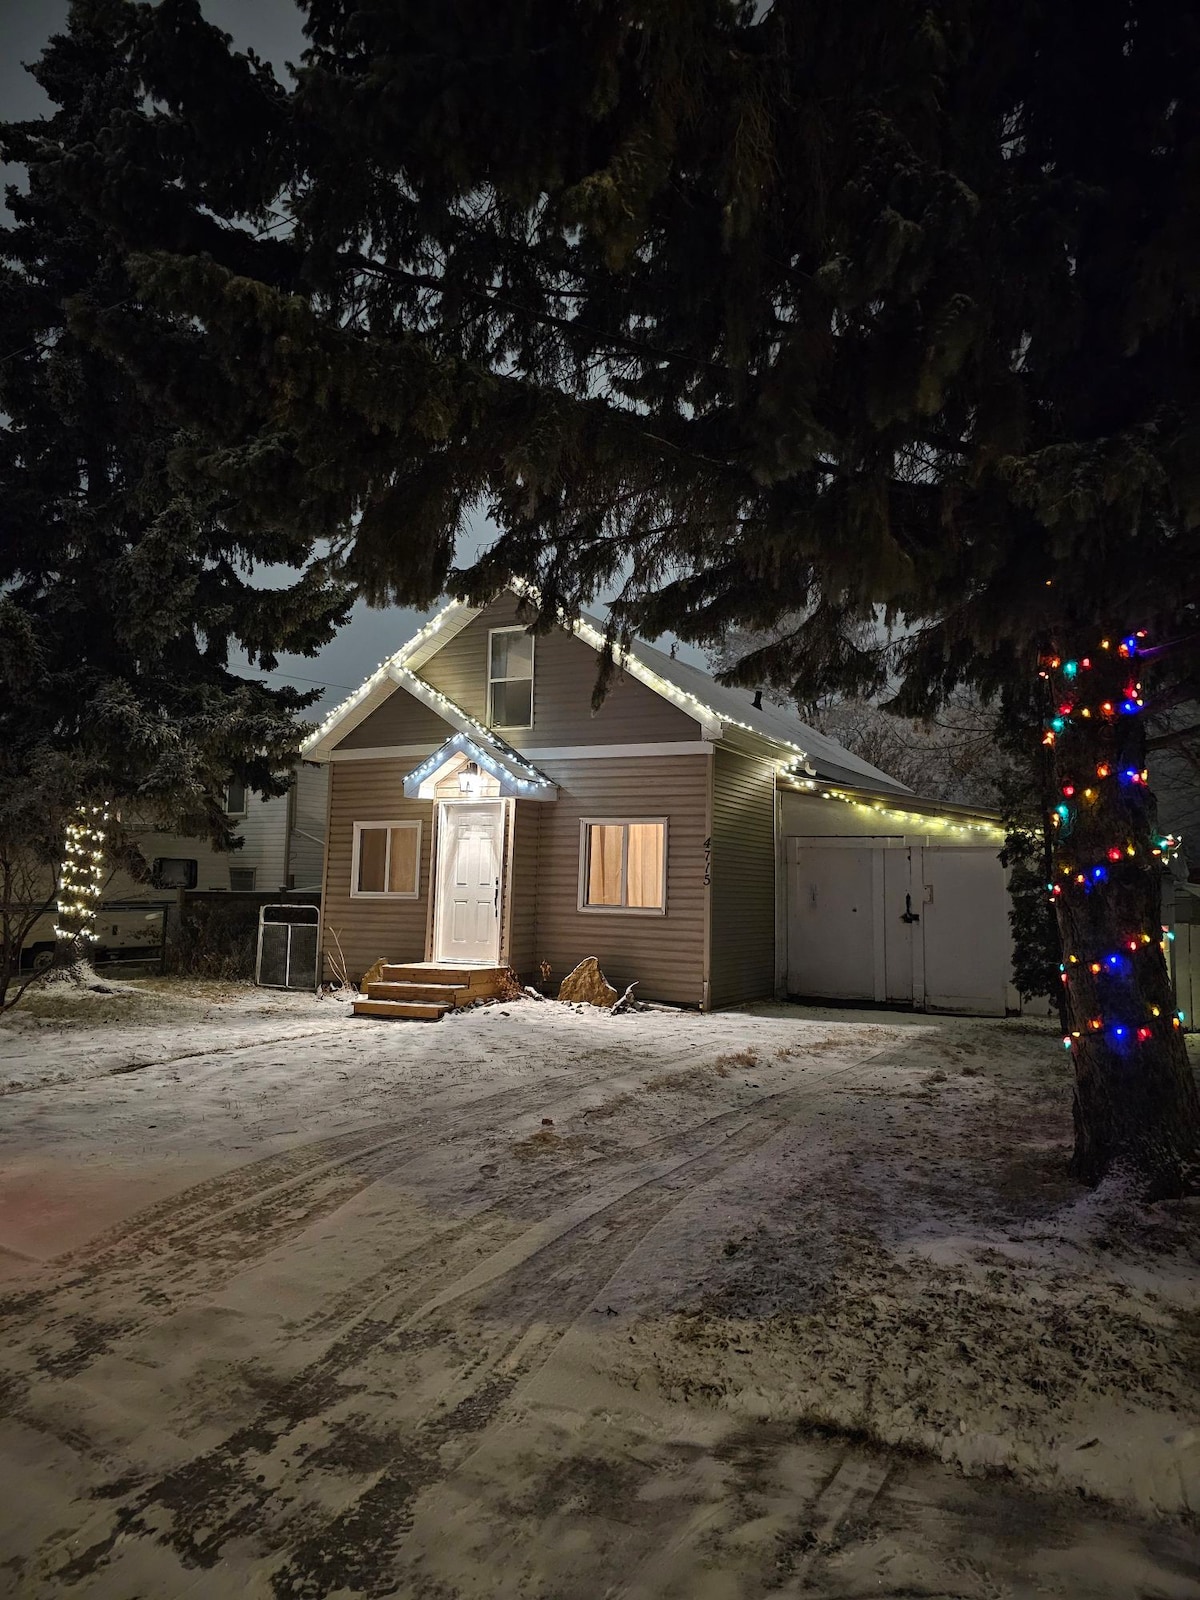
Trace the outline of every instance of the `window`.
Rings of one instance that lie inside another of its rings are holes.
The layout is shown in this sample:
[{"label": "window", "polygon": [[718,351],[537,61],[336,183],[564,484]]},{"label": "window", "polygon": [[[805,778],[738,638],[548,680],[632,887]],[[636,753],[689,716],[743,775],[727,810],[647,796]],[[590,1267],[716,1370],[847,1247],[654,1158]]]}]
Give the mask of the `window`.
[{"label": "window", "polygon": [[225,812],[230,816],[246,816],[246,788],[244,783],[237,780],[231,780],[226,791]]},{"label": "window", "polygon": [[520,627],[489,630],[489,692],[488,709],[490,725],[501,730],[532,727],[534,642],[533,636]]},{"label": "window", "polygon": [[665,914],[666,818],[626,820],[586,819],[581,823],[581,845],[579,906],[581,910],[634,912],[646,914]]},{"label": "window", "polygon": [[196,859],[174,858],[155,858],[152,863],[152,878],[155,886],[161,888],[195,888],[197,881],[197,863]]},{"label": "window", "polygon": [[414,899],[419,896],[421,821],[408,822],[363,822],[354,824],[354,836],[351,893],[354,897],[387,896]]},{"label": "window", "polygon": [[229,871],[230,885],[230,890],[236,892],[246,892],[255,890],[256,869],[252,867],[230,867]]}]

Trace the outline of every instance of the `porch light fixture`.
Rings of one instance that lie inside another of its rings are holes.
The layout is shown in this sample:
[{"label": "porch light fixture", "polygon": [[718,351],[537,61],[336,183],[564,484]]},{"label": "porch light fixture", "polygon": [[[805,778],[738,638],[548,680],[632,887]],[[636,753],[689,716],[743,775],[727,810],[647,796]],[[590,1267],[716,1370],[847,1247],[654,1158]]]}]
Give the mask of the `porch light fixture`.
[{"label": "porch light fixture", "polygon": [[476,761],[470,759],[459,772],[458,777],[460,793],[471,797],[478,796],[482,788],[482,776],[480,768]]}]

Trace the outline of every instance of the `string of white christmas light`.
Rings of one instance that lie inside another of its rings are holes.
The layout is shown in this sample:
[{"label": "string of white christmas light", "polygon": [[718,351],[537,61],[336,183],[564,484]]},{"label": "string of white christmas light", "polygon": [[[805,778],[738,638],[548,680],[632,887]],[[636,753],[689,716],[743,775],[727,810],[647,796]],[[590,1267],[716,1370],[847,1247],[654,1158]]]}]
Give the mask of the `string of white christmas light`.
[{"label": "string of white christmas light", "polygon": [[65,829],[64,858],[60,864],[57,903],[59,921],[54,928],[56,937],[66,940],[95,942],[98,938],[94,925],[105,878],[103,843],[109,818],[107,805],[80,805]]},{"label": "string of white christmas light", "polygon": [[[367,698],[389,676],[402,669],[426,688],[426,681],[405,665],[429,640],[444,629],[452,614],[465,609],[476,615],[477,611],[456,600],[447,605],[390,657],[383,660],[367,679],[325,717],[301,747],[306,754],[320,743],[333,727]],[[776,734],[764,735],[760,728],[717,709],[663,676],[618,644],[613,647],[614,660],[624,670],[689,715],[714,724],[728,724],[792,750],[797,760],[809,763],[809,753],[803,746]],[[599,653],[605,648],[605,636],[590,623],[558,611],[560,624]],[[507,587],[540,606],[542,597],[536,587],[514,578]],[[478,726],[468,714],[455,707],[456,712]],[[454,705],[443,695],[446,705]]]},{"label": "string of white christmas light", "polygon": [[875,800],[864,800],[860,796],[823,784],[818,780],[798,776],[792,769],[784,768],[784,774],[815,797],[839,801],[865,813],[870,813],[916,825],[918,828],[960,833],[967,836],[975,832],[1000,842],[1005,838],[1005,830],[999,824],[981,821],[968,823],[925,813],[903,810]]},{"label": "string of white christmas light", "polygon": [[328,713],[315,730],[301,745],[301,754],[307,754],[318,745],[332,728],[360,704],[389,677],[392,670],[402,668],[406,662],[425,641],[442,630],[449,615],[462,607],[462,601],[451,601],[397,651],[380,662],[376,669],[347,697]]},{"label": "string of white christmas light", "polygon": [[[732,725],[794,751],[799,759],[808,762],[808,750],[792,741],[775,734],[764,735],[761,729],[712,706],[655,671],[632,652],[615,643],[613,647],[613,659],[621,668],[688,714],[717,723]],[[571,617],[560,608],[557,613],[561,625],[588,644],[599,653],[605,649],[607,641],[604,634],[584,619]],[[515,578],[509,585],[517,593],[532,599],[537,605],[542,606],[541,593],[532,585]]]},{"label": "string of white christmas light", "polygon": [[[503,747],[504,752],[501,760],[494,759],[481,745],[473,735],[458,731],[405,779],[406,792],[410,785],[414,790],[428,777],[449,760],[447,752],[469,751],[479,765],[500,781],[511,783],[527,791],[552,790],[555,786],[502,742],[481,731],[497,749]],[[459,715],[466,716],[445,697],[428,690]],[[511,765],[518,765],[526,772],[534,774],[532,778],[523,778],[511,770]]]}]

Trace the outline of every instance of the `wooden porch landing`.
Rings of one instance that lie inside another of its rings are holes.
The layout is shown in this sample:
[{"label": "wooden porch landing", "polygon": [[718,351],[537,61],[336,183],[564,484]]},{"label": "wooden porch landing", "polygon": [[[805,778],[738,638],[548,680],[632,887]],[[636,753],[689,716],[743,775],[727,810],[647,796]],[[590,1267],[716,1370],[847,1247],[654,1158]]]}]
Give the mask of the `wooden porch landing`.
[{"label": "wooden porch landing", "polygon": [[447,1011],[500,993],[506,969],[498,966],[456,966],[435,961],[385,965],[381,978],[368,984],[365,997],[352,1002],[353,1015],[404,1020],[439,1020]]}]

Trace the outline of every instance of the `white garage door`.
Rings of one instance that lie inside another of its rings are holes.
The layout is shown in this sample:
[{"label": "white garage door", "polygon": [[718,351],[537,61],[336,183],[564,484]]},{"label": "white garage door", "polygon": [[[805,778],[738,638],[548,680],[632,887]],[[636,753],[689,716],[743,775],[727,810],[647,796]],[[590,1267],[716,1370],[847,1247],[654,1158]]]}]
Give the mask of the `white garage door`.
[{"label": "white garage door", "polygon": [[787,842],[788,937],[788,993],[802,997],[912,1004],[920,1009],[1003,1015],[1010,998],[1010,950],[1005,875],[992,848],[911,845],[900,839],[836,840],[792,837]]}]

